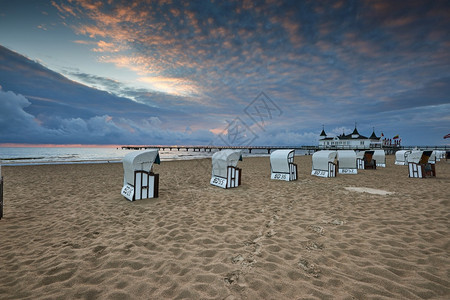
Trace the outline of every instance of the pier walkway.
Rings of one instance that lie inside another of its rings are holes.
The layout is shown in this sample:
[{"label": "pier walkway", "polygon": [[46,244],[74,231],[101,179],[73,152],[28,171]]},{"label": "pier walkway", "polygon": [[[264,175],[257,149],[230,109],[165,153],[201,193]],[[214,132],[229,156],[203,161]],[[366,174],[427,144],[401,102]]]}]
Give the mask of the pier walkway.
[{"label": "pier walkway", "polygon": [[450,146],[384,146],[381,148],[368,149],[364,148],[352,148],[343,146],[337,147],[327,147],[327,148],[316,146],[234,146],[192,145],[142,145],[138,146],[122,146],[121,149],[132,150],[159,149],[163,151],[168,150],[188,151],[191,150],[195,152],[198,151],[211,152],[212,150],[233,149],[238,149],[247,150],[250,154],[254,150],[265,150],[269,155],[272,150],[283,149],[289,149],[306,151],[310,154],[320,150],[368,150],[381,149],[385,150],[387,154],[393,154],[399,150],[411,150],[416,148],[423,150],[439,150],[450,151]]}]

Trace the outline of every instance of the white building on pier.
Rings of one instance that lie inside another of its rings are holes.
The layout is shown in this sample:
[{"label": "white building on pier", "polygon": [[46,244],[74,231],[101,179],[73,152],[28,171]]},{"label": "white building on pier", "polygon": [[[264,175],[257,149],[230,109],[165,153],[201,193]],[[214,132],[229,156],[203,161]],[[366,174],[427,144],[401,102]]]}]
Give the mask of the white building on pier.
[{"label": "white building on pier", "polygon": [[319,144],[319,148],[324,149],[367,149],[382,148],[382,142],[381,137],[377,137],[374,131],[372,133],[370,137],[360,135],[355,124],[355,127],[352,133],[347,135],[344,133],[338,136],[332,137],[327,135],[323,129],[320,135]]}]

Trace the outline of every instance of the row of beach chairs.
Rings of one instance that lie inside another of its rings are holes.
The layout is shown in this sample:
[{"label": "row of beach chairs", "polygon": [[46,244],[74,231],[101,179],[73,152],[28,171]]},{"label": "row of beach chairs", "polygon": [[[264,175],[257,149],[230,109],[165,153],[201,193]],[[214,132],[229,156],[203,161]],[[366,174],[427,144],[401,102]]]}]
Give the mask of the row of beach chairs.
[{"label": "row of beach chairs", "polygon": [[[128,154],[123,158],[124,182],[121,194],[127,199],[131,201],[150,198],[157,198],[159,193],[159,175],[152,172],[153,163],[160,164],[159,154],[157,149],[137,151]],[[381,150],[363,151],[356,152],[352,150],[322,150],[312,154],[312,170],[311,175],[322,177],[334,177],[338,174],[357,174],[358,169],[375,169],[379,167],[386,167],[385,151]],[[242,152],[238,150],[226,149],[212,154],[212,176],[209,184],[223,188],[234,188],[241,185],[242,169],[238,168],[238,162],[242,160]],[[298,180],[297,166],[294,162],[295,150],[276,150],[270,154],[271,179],[289,181]],[[409,176],[415,178],[436,177],[434,164],[429,161],[433,151],[415,151],[414,155],[410,154],[408,161],[409,167]]]}]

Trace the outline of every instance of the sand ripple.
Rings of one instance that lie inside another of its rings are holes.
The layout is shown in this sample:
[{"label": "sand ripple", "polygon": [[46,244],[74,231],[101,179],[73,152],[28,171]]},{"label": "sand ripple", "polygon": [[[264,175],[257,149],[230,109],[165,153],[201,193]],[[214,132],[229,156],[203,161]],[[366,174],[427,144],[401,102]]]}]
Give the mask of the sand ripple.
[{"label": "sand ripple", "polygon": [[375,170],[363,170],[354,176],[340,176],[328,179],[310,176],[311,156],[295,157],[299,167],[299,180],[295,182],[270,181],[269,158],[244,159],[240,164],[243,170],[242,186],[236,189],[225,190],[209,185],[210,160],[167,162],[155,167],[160,176],[160,198],[131,203],[121,198],[122,166],[117,164],[6,167],[2,169],[5,180],[5,217],[0,222],[0,299],[227,299],[450,299],[449,246],[450,213],[447,187],[450,182],[450,164],[439,162],[436,166],[438,177],[433,179],[409,179],[406,167],[393,165],[393,157],[388,157],[388,167]]}]

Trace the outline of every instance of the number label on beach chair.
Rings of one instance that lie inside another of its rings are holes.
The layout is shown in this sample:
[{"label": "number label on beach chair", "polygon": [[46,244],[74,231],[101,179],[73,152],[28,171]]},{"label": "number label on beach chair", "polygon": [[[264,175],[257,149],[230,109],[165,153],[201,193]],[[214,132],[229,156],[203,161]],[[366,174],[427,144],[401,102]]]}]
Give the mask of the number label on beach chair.
[{"label": "number label on beach chair", "polygon": [[311,175],[322,177],[328,177],[328,171],[322,170],[313,170]]},{"label": "number label on beach chair", "polygon": [[339,169],[339,174],[357,174],[357,169],[349,169],[345,168],[343,169]]},{"label": "number label on beach chair", "polygon": [[127,199],[131,201],[133,201],[134,193],[134,187],[128,184],[126,184],[122,189],[121,194]]},{"label": "number label on beach chair", "polygon": [[289,174],[285,173],[272,173],[271,175],[271,179],[281,180],[288,181],[289,181]]},{"label": "number label on beach chair", "polygon": [[227,186],[227,180],[224,178],[219,177],[215,176],[214,175],[211,179],[210,183],[213,185],[224,188],[228,187]]}]

